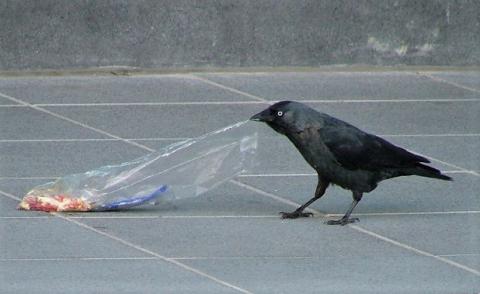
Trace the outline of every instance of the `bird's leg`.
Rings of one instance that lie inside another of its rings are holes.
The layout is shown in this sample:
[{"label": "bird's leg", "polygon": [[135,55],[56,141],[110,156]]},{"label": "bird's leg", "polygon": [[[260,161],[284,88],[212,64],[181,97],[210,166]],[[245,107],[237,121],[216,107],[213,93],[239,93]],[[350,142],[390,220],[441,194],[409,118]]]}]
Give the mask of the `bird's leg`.
[{"label": "bird's leg", "polygon": [[313,216],[313,213],[309,212],[303,212],[304,209],[308,206],[315,201],[321,197],[314,197],[312,198],[307,202],[292,212],[280,212],[281,216],[281,218],[285,219],[286,218],[291,218],[308,217]]},{"label": "bird's leg", "polygon": [[290,219],[302,217],[308,217],[313,216],[313,214],[308,212],[308,213],[303,212],[304,209],[324,195],[325,191],[329,184],[330,183],[318,175],[318,183],[316,188],[314,197],[312,198],[304,204],[302,205],[294,211],[292,212],[280,212],[282,218],[290,218]]},{"label": "bird's leg", "polygon": [[354,209],[361,199],[363,194],[359,192],[354,191],[353,194],[353,201],[348,210],[342,218],[338,220],[330,220],[326,222],[329,225],[341,225],[343,226],[347,224],[352,223],[359,221],[359,219],[357,218],[350,218],[350,215]]}]

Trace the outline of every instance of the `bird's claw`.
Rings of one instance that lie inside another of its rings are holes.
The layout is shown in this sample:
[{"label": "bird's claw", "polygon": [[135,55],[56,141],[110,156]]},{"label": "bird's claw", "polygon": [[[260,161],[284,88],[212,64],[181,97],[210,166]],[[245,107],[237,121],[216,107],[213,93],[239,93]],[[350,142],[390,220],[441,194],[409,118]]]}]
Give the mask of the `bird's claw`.
[{"label": "bird's claw", "polygon": [[294,211],[292,212],[280,212],[281,218],[284,219],[293,219],[301,217],[312,217],[313,215],[313,213],[308,212]]},{"label": "bird's claw", "polygon": [[340,225],[342,226],[346,225],[350,223],[354,223],[359,221],[359,218],[342,218],[338,220],[329,220],[325,223],[328,225]]}]

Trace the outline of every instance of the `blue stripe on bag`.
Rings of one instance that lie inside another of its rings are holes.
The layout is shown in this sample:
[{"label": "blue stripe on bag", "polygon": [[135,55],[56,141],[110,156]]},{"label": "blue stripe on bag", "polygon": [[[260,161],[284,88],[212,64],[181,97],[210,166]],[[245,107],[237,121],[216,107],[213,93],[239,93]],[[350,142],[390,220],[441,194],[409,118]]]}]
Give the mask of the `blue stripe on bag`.
[{"label": "blue stripe on bag", "polygon": [[161,196],[162,193],[166,192],[168,187],[165,185],[161,185],[158,189],[151,193],[147,195],[143,196],[139,196],[128,198],[107,203],[105,203],[99,206],[94,208],[93,210],[99,211],[116,210],[129,208],[141,205],[146,203],[152,201]]}]

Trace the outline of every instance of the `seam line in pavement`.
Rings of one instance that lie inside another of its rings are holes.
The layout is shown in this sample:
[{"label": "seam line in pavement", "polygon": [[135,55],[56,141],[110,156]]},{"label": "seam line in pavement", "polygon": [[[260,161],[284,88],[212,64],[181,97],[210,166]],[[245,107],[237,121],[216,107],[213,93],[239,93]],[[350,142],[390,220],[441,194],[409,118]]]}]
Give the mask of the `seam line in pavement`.
[{"label": "seam line in pavement", "polygon": [[61,258],[63,257],[58,257],[56,258],[2,258],[1,257],[0,262],[17,261],[84,261],[105,260],[160,260],[159,258],[155,257],[69,257]]},{"label": "seam line in pavement", "polygon": [[[109,106],[167,106],[172,105],[177,106],[198,105],[196,106],[209,105],[245,105],[268,104],[272,104],[281,100],[268,100],[263,101],[210,101],[198,102],[194,101],[182,102],[136,102],[114,103],[47,103],[29,104],[38,107],[86,107]],[[349,99],[339,98],[337,99],[313,99],[309,100],[301,99],[295,99],[295,101],[313,104],[336,104],[359,103],[404,103],[439,102],[479,102],[480,98],[459,98],[455,99],[451,98],[446,98],[442,99],[436,98],[410,99],[401,98],[381,99]],[[15,108],[30,107],[29,105],[17,104],[19,105],[9,104],[0,105],[0,108]],[[247,95],[249,93],[241,92],[245,94]]]},{"label": "seam line in pavement", "polygon": [[454,257],[471,256],[480,256],[480,253],[462,253],[464,254],[460,253],[462,254],[442,254],[437,256],[448,257]]},{"label": "seam line in pavement", "polygon": [[[266,100],[264,101],[216,101],[212,102],[208,101],[202,102],[149,102],[127,103],[85,103],[45,104],[32,104],[38,106],[61,107],[70,107],[81,106],[85,107],[92,106],[157,106],[178,105],[182,106],[191,105],[254,105],[267,103],[272,104],[281,100]],[[365,103],[400,103],[423,102],[480,102],[480,98],[434,98],[412,99],[397,98],[391,99],[345,99],[341,98],[339,99],[318,99],[306,100],[302,99],[294,100],[302,103],[321,104]],[[244,92],[242,93],[249,94]]]},{"label": "seam line in pavement", "polygon": [[459,134],[451,133],[447,133],[443,134],[381,134],[377,136],[386,137],[479,137],[480,133],[457,133]]},{"label": "seam line in pavement", "polygon": [[0,177],[0,180],[54,180],[60,178],[58,177],[49,176],[35,177],[36,176],[28,177],[10,177],[6,176],[8,177]]},{"label": "seam line in pavement", "polygon": [[[317,174],[311,173],[286,173],[282,174],[241,174],[237,176],[241,178],[256,177],[308,177],[317,176]],[[60,176],[45,176],[39,177],[41,176],[23,177],[1,177],[0,175],[0,180],[54,180],[60,178]],[[477,176],[478,172],[473,170],[441,170],[442,173],[449,174],[468,174]]]},{"label": "seam line in pavement", "polygon": [[[370,236],[388,243],[415,253],[423,256],[430,257],[442,262],[463,270],[473,274],[480,277],[480,271],[478,271],[462,264],[455,262],[444,257],[435,255],[426,251],[418,249],[390,238],[384,236],[363,228],[358,225],[353,225],[351,224],[346,226],[356,231]],[[276,200],[283,203],[287,204],[296,208],[300,206],[301,204],[295,202],[284,198],[280,196],[262,190],[247,184],[240,182],[236,180],[229,180],[233,183],[248,190],[255,192],[259,194]],[[307,207],[308,212],[311,212],[321,216],[326,217],[327,215],[326,213],[313,209]]]},{"label": "seam line in pavement", "polygon": [[[468,211],[470,210],[465,210],[463,211],[448,211],[416,212],[390,212],[368,213],[352,213],[352,216],[400,216],[421,215],[447,215],[468,214],[480,214],[480,211],[474,211],[476,210]],[[342,216],[345,214],[328,214],[324,217],[338,216]]]},{"label": "seam line in pavement", "polygon": [[480,93],[480,89],[478,89],[470,87],[460,84],[456,82],[451,81],[438,77],[426,72],[418,72],[417,74],[428,78],[434,81],[439,83],[443,83],[451,85],[456,87],[459,88],[477,93]]},{"label": "seam line in pavement", "polygon": [[[247,178],[245,177],[308,177],[315,176],[316,178],[317,174],[315,173],[268,173],[264,174],[241,174],[237,177]],[[472,170],[441,170],[442,173],[453,174],[475,174],[476,172]],[[3,178],[1,177],[0,177],[1,180]]]},{"label": "seam line in pavement", "polygon": [[[124,140],[113,138],[93,138],[89,139],[85,138],[73,138],[71,139],[0,139],[0,143],[12,143],[35,142],[105,142],[115,142],[122,141]],[[124,139],[131,141],[181,141],[189,138],[177,138],[171,137],[173,138],[148,138],[128,139]]]},{"label": "seam line in pavement", "polygon": [[13,104],[2,104],[1,106],[0,104],[0,108],[7,108],[22,107],[26,107],[25,105]]},{"label": "seam line in pavement", "polygon": [[[54,212],[50,214],[56,217],[98,234],[141,252],[157,258],[163,261],[168,263],[173,264],[185,270],[196,274],[224,286],[242,293],[252,293],[252,292],[222,280],[211,275],[207,273],[194,268],[180,262],[174,259],[166,257],[155,252],[130,242],[112,234],[107,233],[71,218],[59,213]],[[12,199],[19,201],[21,201],[21,199],[9,193],[0,190],[0,194]]]},{"label": "seam line in pavement", "polygon": [[[247,219],[249,218],[256,219],[280,218],[278,215],[168,215],[164,216],[158,215],[143,215],[135,216],[137,215],[117,216],[112,215],[104,216],[73,216],[67,212],[68,218],[75,219],[105,219],[103,220],[112,219],[134,219],[138,220],[145,219]],[[480,214],[480,211],[470,211],[467,210],[463,211],[449,211],[415,212],[395,212],[361,213],[352,213],[352,216],[400,216],[423,215],[450,215],[473,214]],[[51,216],[0,216],[0,219],[44,219],[46,220],[54,218]],[[324,215],[326,217],[343,216],[343,214],[329,213]]]},{"label": "seam line in pavement", "polygon": [[[106,260],[162,260],[157,257],[51,257],[49,258],[0,258],[0,262],[17,261],[25,261],[29,262],[34,261],[83,261]],[[260,259],[318,259],[322,257],[318,256],[180,256],[178,257],[168,257],[169,259],[178,260],[237,260]],[[441,254],[435,256],[442,257],[456,257],[475,256],[479,256],[480,254],[476,253],[468,253],[466,254]]]},{"label": "seam line in pavement", "polygon": [[263,104],[263,101],[187,101],[183,102],[134,102],[102,103],[47,103],[33,104],[41,107],[45,106],[50,107],[74,107],[78,106],[82,107],[97,106],[163,106],[174,105],[178,106],[197,105],[239,105],[248,104],[246,105],[255,104]]},{"label": "seam line in pavement", "polygon": [[[6,262],[10,261],[21,262],[50,261],[87,261],[104,260],[108,261],[123,260],[161,260],[156,257],[64,257],[52,258],[0,258],[0,262]],[[187,256],[183,257],[168,257],[169,259],[176,260],[233,260],[272,259],[319,259],[322,257],[316,256],[197,256]],[[441,257],[456,257],[475,256],[479,256],[480,254],[449,254],[445,255],[435,255]]]},{"label": "seam line in pavement", "polygon": [[[0,139],[0,143],[17,143],[28,142],[92,142],[115,141],[124,141],[116,138],[77,138],[63,139],[59,138],[57,139]],[[384,137],[436,137],[480,137],[480,133],[459,133],[457,134],[447,133],[445,134],[389,134],[383,135],[381,134],[377,136]],[[124,140],[133,141],[177,141],[190,139],[190,137],[151,137],[149,138],[124,138]]]},{"label": "seam line in pavement", "polygon": [[[30,262],[33,261],[86,261],[105,260],[109,260],[113,261],[118,260],[162,260],[157,257],[53,257],[51,258],[0,258],[0,262],[17,261],[21,262],[22,261]],[[173,260],[234,260],[257,259],[317,259],[321,257],[315,256],[197,256],[186,256],[184,257],[166,257]]]}]

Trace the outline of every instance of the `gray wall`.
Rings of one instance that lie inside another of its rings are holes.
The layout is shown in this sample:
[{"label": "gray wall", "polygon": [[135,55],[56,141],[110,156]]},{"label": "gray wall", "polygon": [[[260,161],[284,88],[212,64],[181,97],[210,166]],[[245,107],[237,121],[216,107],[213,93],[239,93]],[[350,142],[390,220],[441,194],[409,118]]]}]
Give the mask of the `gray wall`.
[{"label": "gray wall", "polygon": [[76,68],[118,65],[152,68],[274,66],[313,66],[337,64],[360,64],[389,65],[394,64],[425,65],[480,65],[480,0],[408,0],[388,1],[358,0],[344,1],[322,0],[188,0],[111,0],[1,0],[0,5],[0,69]]}]

